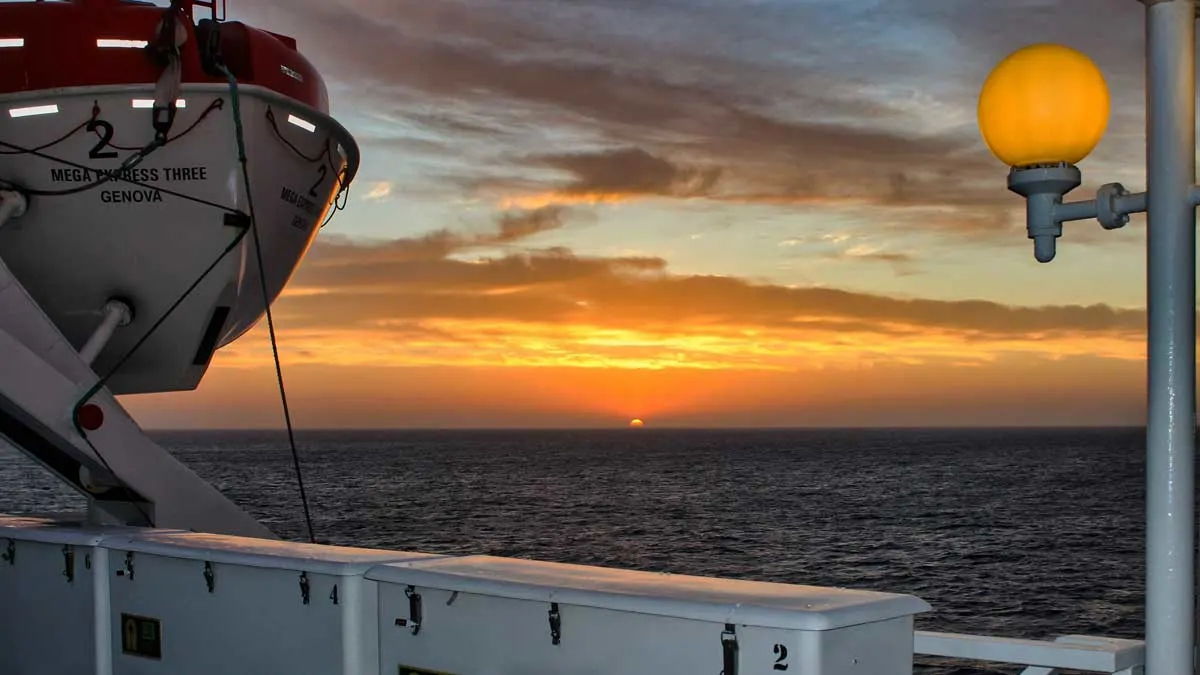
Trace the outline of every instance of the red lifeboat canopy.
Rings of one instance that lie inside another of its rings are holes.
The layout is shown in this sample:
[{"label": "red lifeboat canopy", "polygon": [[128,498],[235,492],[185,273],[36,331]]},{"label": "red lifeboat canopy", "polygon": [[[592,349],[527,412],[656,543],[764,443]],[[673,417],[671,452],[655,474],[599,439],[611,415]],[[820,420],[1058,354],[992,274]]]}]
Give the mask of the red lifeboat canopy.
[{"label": "red lifeboat canopy", "polygon": [[211,66],[216,58],[243,84],[262,86],[328,114],[328,91],[317,69],[297,50],[295,39],[224,19],[225,0],[178,0],[157,4],[140,0],[29,0],[0,3],[0,94],[54,89],[156,82],[161,71],[152,52],[164,16],[171,11],[181,12],[188,37],[181,50],[182,84],[221,82],[225,79]]}]

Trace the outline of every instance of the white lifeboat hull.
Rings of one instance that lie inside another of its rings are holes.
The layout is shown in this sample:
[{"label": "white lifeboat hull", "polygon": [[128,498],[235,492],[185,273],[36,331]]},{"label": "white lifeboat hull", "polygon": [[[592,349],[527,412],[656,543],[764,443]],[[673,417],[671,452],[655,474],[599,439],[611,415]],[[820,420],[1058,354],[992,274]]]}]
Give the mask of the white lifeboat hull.
[{"label": "white lifeboat hull", "polygon": [[[152,85],[88,87],[0,96],[0,142],[35,151],[31,154],[0,144],[0,181],[30,191],[28,213],[0,227],[0,256],[71,343],[80,348],[96,328],[109,299],[122,299],[134,309],[134,321],[117,332],[93,365],[98,373],[106,375],[169,310],[169,316],[107,382],[114,394],[189,390],[198,385],[216,348],[228,344],[252,327],[285,286],[335,203],[348,167],[357,168],[358,152],[351,134],[327,115],[259,86],[238,87],[251,190],[247,195],[238,153],[230,88],[222,85],[187,84],[167,142],[126,173],[119,170],[123,162],[154,139],[149,102],[153,97]],[[253,231],[237,239],[251,210],[251,196],[267,289],[264,299]],[[170,307],[219,259],[215,266],[173,312]],[[120,176],[94,186],[104,175]]]}]

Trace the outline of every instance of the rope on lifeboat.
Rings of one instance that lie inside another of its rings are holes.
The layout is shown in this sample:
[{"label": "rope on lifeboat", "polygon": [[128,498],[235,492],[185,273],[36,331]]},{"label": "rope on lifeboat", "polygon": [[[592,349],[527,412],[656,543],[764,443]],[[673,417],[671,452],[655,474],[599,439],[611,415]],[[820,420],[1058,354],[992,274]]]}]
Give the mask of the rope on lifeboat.
[{"label": "rope on lifeboat", "polygon": [[183,20],[186,16],[183,5],[183,0],[172,0],[170,7],[165,10],[156,31],[156,39],[147,44],[146,49],[162,70],[156,84],[152,123],[156,133],[155,142],[162,146],[167,142],[170,129],[174,122],[177,111],[177,101],[182,91],[182,61],[181,50],[187,40],[188,32]]},{"label": "rope on lifeboat", "polygon": [[[224,108],[224,99],[218,98],[211,102],[196,120],[182,131],[159,143],[157,138],[144,147],[124,146],[110,142],[108,146],[116,150],[135,151],[115,172],[108,172],[91,182],[71,188],[56,190],[47,190],[14,184],[0,179],[0,185],[22,193],[27,196],[66,196],[91,190],[114,180],[128,183],[194,202],[224,210],[232,213],[237,211],[220,204],[162,187],[131,179],[121,173],[135,166],[160,147],[182,138],[192,132],[213,112]],[[59,138],[29,149],[0,139],[0,146],[10,150],[0,150],[0,155],[15,155],[26,154],[83,170],[89,170],[91,167],[47,154],[44,151],[67,140],[80,131],[88,128],[92,121],[99,117],[101,110],[97,102],[89,118]]]},{"label": "rope on lifeboat", "polygon": [[[0,155],[35,154],[40,151],[49,149],[66,141],[76,134],[88,128],[94,120],[99,119],[102,111],[98,101],[93,104],[92,113],[87,119],[61,136],[53,140],[31,148],[24,148],[16,150],[0,150]],[[180,139],[194,131],[213,111],[224,109],[224,98],[217,98],[211,102],[198,118],[182,131],[169,137],[164,144],[165,145]],[[128,151],[141,151],[146,146],[125,146],[110,141],[107,146],[115,150]],[[61,161],[56,158],[45,157],[54,161]],[[5,147],[18,147],[5,143]]]},{"label": "rope on lifeboat", "polygon": [[315,163],[324,160],[329,168],[331,169],[338,186],[338,190],[335,196],[332,209],[321,225],[321,230],[330,223],[335,215],[346,207],[349,197],[350,184],[344,180],[349,167],[338,169],[333,163],[333,154],[331,150],[332,138],[328,138],[321,152],[314,157],[310,157],[294,145],[280,130],[272,108],[268,104],[265,116],[272,131],[278,140],[298,157],[311,163]]},{"label": "rope on lifeboat", "polygon": [[231,106],[234,120],[238,154],[249,213],[249,229],[252,234],[257,262],[258,273],[268,327],[270,341],[288,439],[310,542],[317,543],[299,459],[282,370],[265,273],[265,269],[255,213],[241,113],[238,82],[235,76],[221,63],[216,63],[216,67],[227,79],[230,91]]},{"label": "rope on lifeboat", "polygon": [[[19,151],[0,150],[0,155],[13,155],[26,154],[32,151],[38,151],[48,149],[65,141],[80,131],[84,130],[92,120],[97,118],[99,114],[99,108],[98,103],[94,104],[92,116],[62,136],[54,140],[35,147],[27,151],[23,150]],[[126,148],[129,149],[138,149],[136,148]]]},{"label": "rope on lifeboat", "polygon": [[[198,118],[180,132],[170,136],[164,141],[163,145],[167,145],[186,136],[196,129],[212,112],[224,109],[225,100],[222,98],[216,98],[208,105]],[[113,149],[125,151],[140,150],[135,146],[124,146],[110,141],[107,146]]]}]

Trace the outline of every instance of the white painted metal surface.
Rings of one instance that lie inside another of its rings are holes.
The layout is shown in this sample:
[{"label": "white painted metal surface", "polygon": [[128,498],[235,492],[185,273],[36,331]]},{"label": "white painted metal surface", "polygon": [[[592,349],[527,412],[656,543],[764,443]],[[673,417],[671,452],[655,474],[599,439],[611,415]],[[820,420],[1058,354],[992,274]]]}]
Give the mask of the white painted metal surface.
[{"label": "white painted metal surface", "polygon": [[[1061,669],[1138,675],[1144,662],[1144,642],[1072,635],[1044,641],[912,631],[912,616],[930,608],[922,600],[904,595],[638,572],[482,556],[452,557],[124,527],[96,527],[42,518],[0,517],[0,674],[19,675],[54,673],[117,675],[274,672],[352,675],[435,672],[456,675],[590,675],[603,673],[692,674],[734,669],[730,674],[763,673],[885,675],[911,672],[913,653],[1029,665],[1025,675],[1051,675]],[[139,631],[152,623],[155,638],[147,643]],[[149,644],[157,645],[157,655],[136,655]]]},{"label": "white painted metal surface", "polygon": [[[381,673],[403,672],[407,668],[450,673],[486,673],[498,675],[544,675],[574,673],[625,673],[668,674],[789,672],[810,675],[897,675],[911,672],[913,651],[913,615],[930,609],[926,603],[912,596],[849,590],[661,574],[479,556],[382,565],[369,571],[366,578],[380,581]],[[414,611],[413,596],[419,596],[420,611]]]},{"label": "white painted metal surface", "polygon": [[[364,675],[378,673],[377,582],[363,580],[365,570],[382,562],[427,558],[426,554],[334,547],[202,534],[148,532],[137,536],[112,538],[104,542],[113,576],[110,625],[123,627],[112,636],[113,675],[207,675],[215,673],[296,673]],[[161,623],[161,659],[126,653],[123,628],[128,616],[148,617]]]},{"label": "white painted metal surface", "polygon": [[[227,247],[239,231],[224,221],[228,211],[250,212],[236,147],[230,93],[226,85],[187,85],[171,135],[173,140],[121,175],[143,184],[112,180],[74,194],[31,196],[28,212],[0,229],[0,255],[41,307],[78,350],[99,324],[105,304],[114,297],[132,306],[135,320],[119,330],[94,362],[98,372],[107,372]],[[243,86],[240,95],[255,207],[271,300],[278,296],[311,242],[338,191],[340,173],[348,164],[343,152],[354,145],[351,137],[334,119],[260,87]],[[87,186],[109,172],[119,171],[124,161],[152,140],[151,111],[134,103],[153,96],[151,85],[67,89],[0,96],[0,140],[39,150],[39,155],[0,153],[0,179],[31,190],[58,191]],[[247,236],[108,384],[116,394],[193,389],[206,371],[211,346],[227,344],[255,324],[265,309],[252,238]],[[13,116],[9,113],[53,104],[55,113]],[[213,203],[209,206],[177,195]]]},{"label": "white painted metal surface", "polygon": [[[310,673],[320,675],[390,675],[409,667],[460,675],[586,675],[605,673],[675,675],[787,672],[808,675],[897,675],[911,671],[913,648],[912,614],[929,609],[920,599],[900,595],[646,573],[486,557],[453,558],[417,553],[333,547],[184,532],[125,528],[80,529],[37,520],[0,518],[0,554],[6,541],[15,541],[16,564],[0,563],[0,597],[20,600],[0,614],[1,673],[17,675],[63,672],[108,675],[211,675],[215,673]],[[64,579],[63,543],[77,547],[75,580]],[[48,668],[47,652],[64,662],[61,671]]]},{"label": "white painted metal surface", "polygon": [[917,631],[915,637],[915,650],[917,654],[1000,663],[1018,664],[1028,666],[1021,675],[1056,675],[1062,670],[1080,671],[1122,675],[1141,675],[1145,660],[1145,641],[1076,635],[1065,635],[1049,641],[924,631]]},{"label": "white painted metal surface", "polygon": [[107,557],[99,552],[98,545],[106,536],[137,532],[132,528],[95,528],[45,519],[0,516],[0,673],[7,675],[107,675],[111,672],[106,658],[109,642]]},{"label": "white painted metal surface", "polygon": [[[94,377],[92,370],[80,357],[75,347],[71,345],[12,274],[0,256],[0,326],[16,340],[33,352],[35,356],[73,382],[82,383]],[[0,228],[6,227],[5,223],[0,223]]]},{"label": "white painted metal surface", "polygon": [[[93,400],[104,410],[105,424],[88,437],[103,456],[103,462],[76,431],[70,416],[75,402],[95,377],[74,382],[7,332],[6,325],[33,319],[31,314],[0,314],[0,417],[6,419],[5,426],[29,430],[55,449],[56,455],[67,460],[65,466],[47,466],[90,498],[104,499],[104,490],[86,491],[80,468],[91,482],[111,485],[119,483],[133,488],[151,503],[140,507],[161,527],[202,530],[274,538],[272,533],[146,436],[113,396],[102,390]],[[50,325],[35,333],[43,340],[39,348],[57,354],[67,367],[73,357],[77,369],[87,369],[77,355],[67,352],[67,345],[58,350],[50,341],[55,335]],[[99,503],[115,517],[126,516],[136,523],[138,514],[130,505],[120,502]],[[29,447],[10,435],[11,441],[36,458]],[[0,287],[3,287],[3,262],[0,262]],[[4,306],[4,290],[0,288],[0,306]],[[16,434],[11,428],[0,433]]]},{"label": "white painted metal surface", "polygon": [[[0,257],[0,434],[61,478],[93,501],[93,512],[105,522],[143,522],[148,515],[157,526],[271,538],[275,535],[148,438],[107,389],[100,390],[90,400],[104,412],[104,424],[85,438],[76,430],[72,414],[78,400],[99,378],[8,267],[7,258]],[[107,499],[113,486],[131,488],[148,501],[136,507],[124,501]],[[0,233],[25,225],[27,215],[0,225]]]}]

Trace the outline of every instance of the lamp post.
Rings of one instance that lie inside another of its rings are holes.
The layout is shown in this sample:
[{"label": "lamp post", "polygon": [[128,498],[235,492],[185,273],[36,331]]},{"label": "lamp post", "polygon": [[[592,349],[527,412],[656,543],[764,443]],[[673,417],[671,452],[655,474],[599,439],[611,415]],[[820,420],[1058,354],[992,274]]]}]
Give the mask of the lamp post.
[{"label": "lamp post", "polygon": [[1145,5],[1147,139],[1147,192],[1131,194],[1117,182],[1102,186],[1093,200],[1064,203],[1063,197],[1082,182],[1076,163],[1093,150],[1107,126],[1109,102],[1107,88],[1096,66],[1082,54],[1061,46],[1036,45],[1016,51],[997,66],[983,87],[979,103],[979,126],[993,154],[1010,167],[1008,188],[1027,199],[1027,228],[1038,262],[1052,261],[1063,222],[1096,218],[1106,230],[1124,226],[1130,213],[1147,212],[1147,251],[1148,373],[1145,630],[1147,675],[1194,675],[1194,513],[1196,282],[1196,207],[1200,202],[1200,187],[1195,186],[1195,40],[1196,0],[1138,0]]}]

